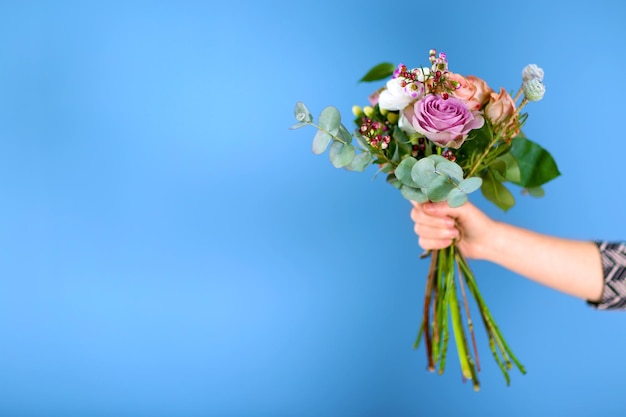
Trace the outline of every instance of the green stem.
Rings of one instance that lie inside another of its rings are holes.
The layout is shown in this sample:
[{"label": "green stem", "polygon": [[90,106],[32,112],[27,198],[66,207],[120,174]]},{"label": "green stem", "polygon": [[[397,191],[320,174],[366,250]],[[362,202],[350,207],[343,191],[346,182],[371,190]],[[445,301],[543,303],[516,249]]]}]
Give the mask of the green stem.
[{"label": "green stem", "polygon": [[320,130],[329,135],[334,140],[338,141],[345,145],[348,143],[337,136],[324,129],[318,125],[312,122],[309,122],[309,125],[310,124],[319,130]]}]

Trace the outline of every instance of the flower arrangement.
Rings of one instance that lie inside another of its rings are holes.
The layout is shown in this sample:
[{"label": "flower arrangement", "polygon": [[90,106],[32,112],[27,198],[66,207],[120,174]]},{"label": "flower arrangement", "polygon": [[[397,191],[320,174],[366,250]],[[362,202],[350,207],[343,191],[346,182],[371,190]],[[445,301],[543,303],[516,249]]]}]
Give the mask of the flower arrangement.
[{"label": "flower arrangement", "polygon": [[[342,124],[339,111],[332,105],[323,109],[316,125],[310,112],[301,101],[295,105],[296,124],[290,128],[295,129],[310,125],[317,128],[312,147],[314,154],[322,154],[328,149],[330,160],[334,167],[363,172],[369,165],[378,165],[378,173],[386,174],[388,183],[397,188],[406,199],[418,202],[446,202],[452,207],[458,207],[468,201],[468,194],[480,189],[485,198],[506,211],[514,205],[516,199],[504,183],[510,183],[522,187],[523,192],[535,196],[543,195],[542,185],[561,174],[550,154],[539,145],[524,136],[521,129],[527,119],[527,113],[520,112],[529,102],[541,100],[545,92],[542,69],[532,63],[523,69],[521,86],[513,98],[503,87],[497,93],[483,80],[475,76],[465,76],[449,71],[447,56],[432,49],[429,54],[430,65],[411,69],[403,64],[382,63],[372,68],[361,80],[368,82],[387,79],[386,84],[371,95],[367,107],[353,106],[356,128],[352,133]],[[509,371],[514,365],[524,374],[524,368],[511,351],[479,291],[475,277],[463,256],[454,243],[447,248],[426,254],[432,258],[426,282],[422,319],[415,345],[416,349],[424,339],[429,371],[444,372],[450,333],[453,334],[464,380],[472,380],[475,391],[481,388],[477,377],[480,366],[467,292],[474,298],[488,337],[490,349],[508,385],[510,381]]]}]

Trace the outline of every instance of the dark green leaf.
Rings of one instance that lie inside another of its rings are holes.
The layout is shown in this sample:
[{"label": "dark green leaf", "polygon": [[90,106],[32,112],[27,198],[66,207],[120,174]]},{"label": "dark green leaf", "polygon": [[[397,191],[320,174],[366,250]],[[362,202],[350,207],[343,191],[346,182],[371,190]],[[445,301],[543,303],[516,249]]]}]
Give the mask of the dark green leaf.
[{"label": "dark green leaf", "polygon": [[468,137],[459,149],[455,152],[457,159],[463,161],[470,160],[472,155],[481,153],[486,149],[493,139],[493,135],[491,127],[488,123],[484,123],[483,127],[471,131]]},{"label": "dark green leaf", "polygon": [[393,64],[388,62],[384,62],[379,64],[375,66],[366,73],[358,82],[367,82],[380,80],[391,76],[397,67]]},{"label": "dark green leaf", "polygon": [[516,183],[522,187],[533,188],[544,184],[560,175],[556,163],[548,151],[547,151],[539,145],[526,138],[517,136],[512,142],[512,147],[510,152],[517,162],[520,170],[520,181]]},{"label": "dark green leaf", "polygon": [[401,189],[403,185],[392,172],[387,176],[386,180],[389,184],[398,189]]},{"label": "dark green leaf", "polygon": [[335,168],[340,168],[345,166],[351,163],[355,156],[355,151],[354,147],[350,144],[344,145],[342,142],[334,141],[331,145],[329,151],[329,157],[331,162]]},{"label": "dark green leaf", "polygon": [[488,169],[483,178],[481,189],[483,196],[500,208],[505,211],[511,208],[515,203],[515,199],[509,190],[499,181],[495,177],[490,169]]}]

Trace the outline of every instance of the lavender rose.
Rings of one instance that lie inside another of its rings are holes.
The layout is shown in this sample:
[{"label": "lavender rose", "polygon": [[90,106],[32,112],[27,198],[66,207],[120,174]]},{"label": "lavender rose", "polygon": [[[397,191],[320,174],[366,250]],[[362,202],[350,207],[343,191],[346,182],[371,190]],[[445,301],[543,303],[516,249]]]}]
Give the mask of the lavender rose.
[{"label": "lavender rose", "polygon": [[[404,121],[403,125],[420,133],[433,142],[442,147],[459,148],[465,140],[471,130],[481,128],[485,120],[479,111],[470,111],[464,102],[454,97],[449,97],[445,99],[439,95],[430,94],[403,110]],[[410,126],[406,126],[407,121]]]}]

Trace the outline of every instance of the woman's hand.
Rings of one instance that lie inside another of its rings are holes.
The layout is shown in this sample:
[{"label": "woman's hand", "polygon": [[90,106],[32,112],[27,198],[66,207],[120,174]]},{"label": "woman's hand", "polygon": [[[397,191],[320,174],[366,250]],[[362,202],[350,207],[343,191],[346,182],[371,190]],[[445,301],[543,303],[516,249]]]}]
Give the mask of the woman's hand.
[{"label": "woman's hand", "polygon": [[413,203],[413,208],[411,212],[411,217],[415,224],[413,229],[419,238],[419,245],[426,250],[433,250],[442,249],[449,246],[455,242],[465,257],[481,259],[485,257],[483,251],[489,243],[489,234],[496,223],[476,207],[468,202],[457,208],[450,208],[446,202],[434,203]]}]

